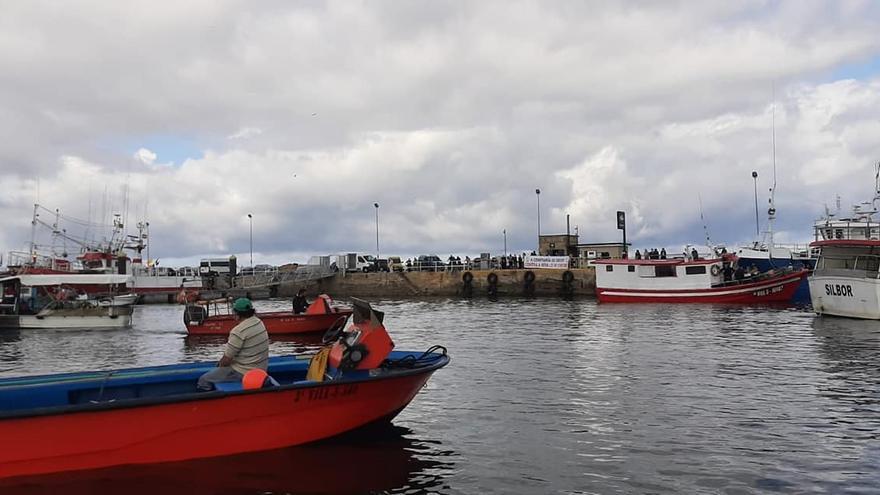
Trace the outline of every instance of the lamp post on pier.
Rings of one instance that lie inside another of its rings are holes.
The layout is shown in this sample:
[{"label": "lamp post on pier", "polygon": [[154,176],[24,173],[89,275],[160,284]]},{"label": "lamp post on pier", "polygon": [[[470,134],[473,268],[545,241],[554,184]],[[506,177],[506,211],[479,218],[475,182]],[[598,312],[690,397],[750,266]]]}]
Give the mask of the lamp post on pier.
[{"label": "lamp post on pier", "polygon": [[379,208],[379,203],[375,201],[374,205],[376,214],[376,253],[377,251],[376,258],[376,265],[378,270],[379,248],[379,218],[378,214]]},{"label": "lamp post on pier", "polygon": [[248,216],[250,225],[250,266],[253,270],[253,223],[252,219],[253,217],[251,213],[250,213],[246,216]]},{"label": "lamp post on pier", "polygon": [[760,236],[759,225],[758,201],[757,188],[757,179],[758,175],[756,171],[752,171],[752,176],[754,181],[755,201],[755,207],[756,229],[756,236]]},{"label": "lamp post on pier", "polygon": [[504,255],[506,258],[507,254],[507,250],[506,233],[506,229],[503,230],[504,246]]},{"label": "lamp post on pier", "polygon": [[541,255],[540,250],[540,238],[541,234],[540,221],[540,193],[541,193],[540,189],[536,188],[535,190],[537,201],[537,249],[536,253],[540,256]]}]

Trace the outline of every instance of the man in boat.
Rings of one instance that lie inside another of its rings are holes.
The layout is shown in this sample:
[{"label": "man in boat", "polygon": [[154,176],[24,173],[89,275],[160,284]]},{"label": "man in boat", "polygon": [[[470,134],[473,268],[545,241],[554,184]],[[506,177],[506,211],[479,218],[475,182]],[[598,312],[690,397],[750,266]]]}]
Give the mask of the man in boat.
[{"label": "man in boat", "polygon": [[218,363],[216,368],[202,375],[198,381],[198,389],[202,391],[209,391],[214,389],[214,384],[219,382],[240,381],[247,372],[253,369],[268,370],[269,342],[267,330],[262,321],[256,317],[252,302],[246,298],[239,298],[232,304],[236,319],[240,321],[230,332],[224,353]]},{"label": "man in boat", "polygon": [[292,301],[293,310],[294,314],[299,314],[303,313],[307,310],[308,306],[308,302],[305,296],[305,289],[301,288],[294,297]]}]

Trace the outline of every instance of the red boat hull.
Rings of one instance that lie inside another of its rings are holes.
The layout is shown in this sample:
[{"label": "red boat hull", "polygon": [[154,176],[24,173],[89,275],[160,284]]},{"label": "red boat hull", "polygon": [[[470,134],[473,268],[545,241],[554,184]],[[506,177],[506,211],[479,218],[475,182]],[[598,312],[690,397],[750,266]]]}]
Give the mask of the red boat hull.
[{"label": "red boat hull", "polygon": [[[265,325],[269,334],[275,335],[324,332],[344,317],[347,318],[352,314],[351,310],[339,310],[338,312],[319,314],[295,314],[289,311],[281,312],[259,313],[257,315]],[[186,322],[187,332],[192,335],[227,335],[238,322],[232,315],[208,316],[200,326]]]},{"label": "red boat hull", "polygon": [[675,290],[597,288],[596,292],[599,303],[714,303],[747,304],[773,303],[790,302],[801,281],[809,274],[808,269],[765,279],[755,282],[705,289]]},{"label": "red boat hull", "polygon": [[399,376],[365,381],[314,384],[295,388],[272,389],[156,405],[0,420],[0,437],[8,448],[0,449],[0,478],[96,468],[116,465],[166,462],[260,451],[298,445],[334,436],[380,420],[390,420],[409,403],[426,382],[434,369]]}]

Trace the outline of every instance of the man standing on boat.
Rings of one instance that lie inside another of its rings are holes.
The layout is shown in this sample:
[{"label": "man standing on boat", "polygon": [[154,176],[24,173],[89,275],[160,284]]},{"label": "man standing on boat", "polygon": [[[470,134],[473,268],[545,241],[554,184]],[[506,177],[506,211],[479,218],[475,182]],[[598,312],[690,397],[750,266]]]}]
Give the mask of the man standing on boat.
[{"label": "man standing on boat", "polygon": [[307,310],[308,306],[308,302],[305,296],[305,288],[300,288],[294,297],[292,301],[293,310],[294,314],[299,314],[303,313]]},{"label": "man standing on boat", "polygon": [[267,370],[269,353],[268,344],[269,340],[266,328],[261,320],[255,316],[255,311],[251,301],[246,298],[239,298],[232,304],[236,319],[240,321],[230,332],[224,353],[216,368],[202,375],[198,381],[198,389],[204,391],[214,390],[214,384],[219,382],[240,381],[247,372],[253,369]]}]

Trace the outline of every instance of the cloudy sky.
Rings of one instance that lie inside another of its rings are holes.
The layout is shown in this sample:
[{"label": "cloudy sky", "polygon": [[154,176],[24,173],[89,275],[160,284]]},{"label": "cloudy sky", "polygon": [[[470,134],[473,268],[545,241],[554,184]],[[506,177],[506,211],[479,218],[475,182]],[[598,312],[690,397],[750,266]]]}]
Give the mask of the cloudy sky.
[{"label": "cloudy sky", "polygon": [[[28,246],[34,201],[46,207],[40,218],[49,222],[56,207],[68,218],[99,223],[119,212],[129,228],[144,218],[151,224],[151,256],[165,265],[185,264],[204,256],[249,255],[252,213],[254,263],[303,262],[309,254],[376,250],[376,207],[378,201],[380,254],[469,254],[502,251],[505,229],[509,251],[532,250],[536,243],[539,187],[541,233],[565,233],[567,214],[583,242],[616,242],[615,210],[628,212],[628,237],[636,247],[671,247],[704,241],[704,222],[713,242],[735,245],[755,238],[755,191],[751,171],[757,171],[762,230],[773,173],[772,138],[775,118],[777,177],[778,241],[807,242],[813,221],[840,196],[843,208],[873,197],[874,166],[880,157],[880,4],[872,1],[602,2],[287,1],[53,2],[1,0],[0,10],[0,249],[4,252]],[[63,226],[72,234],[83,225],[70,221]],[[51,235],[37,233],[40,243],[52,244]]]}]

